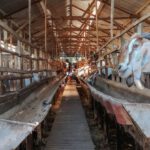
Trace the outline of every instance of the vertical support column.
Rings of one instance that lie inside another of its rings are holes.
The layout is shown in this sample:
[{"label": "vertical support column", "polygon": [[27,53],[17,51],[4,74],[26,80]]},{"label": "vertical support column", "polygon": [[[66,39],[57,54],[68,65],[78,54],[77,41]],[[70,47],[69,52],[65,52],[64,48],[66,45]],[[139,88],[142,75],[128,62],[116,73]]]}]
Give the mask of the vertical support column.
[{"label": "vertical support column", "polygon": [[85,60],[87,60],[87,46],[85,46]]},{"label": "vertical support column", "polygon": [[[8,32],[7,31],[3,29],[3,33],[4,39],[3,38],[4,43],[2,44],[4,44],[4,48],[7,49],[8,49],[8,41],[7,43],[8,36]],[[7,58],[5,59],[3,59],[4,65],[3,67],[9,67],[9,60],[5,60],[8,59],[8,55],[7,55],[3,53],[2,56],[3,57]],[[5,87],[7,85],[5,84],[4,86],[4,90],[7,90],[8,88],[9,87]],[[8,72],[7,73],[8,75]],[[4,80],[3,79],[3,81],[4,81]],[[6,80],[5,79],[5,81],[6,81]],[[7,89],[5,89],[5,88],[6,88]]]},{"label": "vertical support column", "polygon": [[[52,27],[53,39],[53,44],[54,42],[54,23],[52,19]],[[52,45],[51,50],[51,57],[53,60],[53,49],[54,47]]]},{"label": "vertical support column", "polygon": [[45,0],[45,13],[44,11],[45,17],[45,60],[46,58],[45,64],[45,68],[47,71],[46,70],[46,75],[47,77],[48,65],[48,57],[47,44],[47,0]]},{"label": "vertical support column", "polygon": [[100,74],[102,77],[102,66],[103,68],[102,64],[102,60],[100,60]]},{"label": "vertical support column", "polygon": [[107,54],[105,57],[105,78],[108,79],[108,65]]},{"label": "vertical support column", "polygon": [[45,0],[45,9],[44,13],[45,17],[44,15],[45,19],[44,21],[46,22],[44,22],[45,26],[45,51],[47,51],[47,0]]},{"label": "vertical support column", "polygon": [[[42,58],[42,47],[40,45],[40,51],[38,51],[39,53],[39,57]],[[39,70],[41,70],[41,60],[38,61],[39,66]]]},{"label": "vertical support column", "polygon": [[98,50],[99,41],[98,43],[99,40],[98,37],[99,39],[98,26],[98,11],[97,4],[97,0],[95,0],[95,4],[96,12],[96,35],[97,41],[96,39],[97,45],[97,52]]},{"label": "vertical support column", "polygon": [[[90,58],[91,56],[91,42],[89,37],[89,51],[88,51]],[[90,36],[90,35],[89,34],[89,36]],[[90,63],[90,65],[91,65],[91,64]]]},{"label": "vertical support column", "polygon": [[33,150],[33,138],[31,133],[26,139],[26,149],[29,150]]},{"label": "vertical support column", "polygon": [[71,50],[71,33],[72,35],[71,31],[72,19],[72,0],[70,0],[70,19],[71,17],[70,22],[70,42],[69,40],[70,44],[70,52]]},{"label": "vertical support column", "polygon": [[31,43],[31,0],[28,0],[28,17],[29,21],[28,19],[29,23],[28,24],[30,25],[28,25],[29,39],[29,43]]},{"label": "vertical support column", "polygon": [[39,63],[40,53],[38,49],[37,51],[37,69],[39,72],[40,67],[39,69]]},{"label": "vertical support column", "polygon": [[4,38],[4,48],[8,49],[8,44],[7,39],[8,41],[8,32],[5,30],[3,30]]},{"label": "vertical support column", "polygon": [[[24,53],[24,47],[23,43],[20,43],[20,49],[19,47],[20,51],[19,49],[21,55],[22,54]],[[22,70],[24,70],[23,65],[23,57],[20,57],[20,70],[24,71]],[[24,87],[24,83],[23,80],[25,79],[20,79],[20,87],[23,88]],[[20,36],[23,37],[23,33],[20,33]]]},{"label": "vertical support column", "polygon": [[138,24],[137,29],[137,31],[140,35],[142,33],[143,29],[143,23],[139,23],[141,24]]},{"label": "vertical support column", "polygon": [[[2,80],[0,82],[0,94],[3,94],[4,92],[4,88]],[[0,67],[2,67],[2,52],[0,52]],[[2,32],[2,28],[0,26],[0,44],[1,44]],[[3,72],[0,72],[0,75],[3,75]],[[1,46],[2,45],[0,45],[0,46]]]},{"label": "vertical support column", "polygon": [[55,44],[55,58],[57,58],[57,41]]},{"label": "vertical support column", "polygon": [[[13,38],[12,35],[9,35],[9,41],[11,49],[12,49],[13,42]],[[14,64],[13,66],[14,62],[13,55],[11,53],[11,61],[10,68],[14,68]]]},{"label": "vertical support column", "polygon": [[[29,21],[28,25],[29,23],[28,27],[29,39],[29,45],[30,43],[29,48],[30,57],[32,55],[31,42],[31,0],[28,0],[28,21]],[[32,74],[32,58],[30,58],[30,70]],[[30,85],[32,82],[32,78],[30,78]]]},{"label": "vertical support column", "polygon": [[111,34],[111,38],[113,38],[113,29],[114,15],[114,1],[116,0],[111,0],[111,12],[110,16],[111,22],[111,28],[110,32]]},{"label": "vertical support column", "polygon": [[[17,41],[17,51],[20,55],[21,53],[21,43],[18,39]],[[21,67],[21,59],[22,58],[18,57],[17,62],[17,69],[19,69],[20,71]]]}]

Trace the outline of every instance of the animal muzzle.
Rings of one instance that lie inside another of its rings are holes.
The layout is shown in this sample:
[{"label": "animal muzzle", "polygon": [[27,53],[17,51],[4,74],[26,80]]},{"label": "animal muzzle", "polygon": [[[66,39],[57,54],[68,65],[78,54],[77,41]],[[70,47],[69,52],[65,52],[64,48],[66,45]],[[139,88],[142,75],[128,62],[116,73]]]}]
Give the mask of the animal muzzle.
[{"label": "animal muzzle", "polygon": [[121,72],[125,72],[128,68],[128,64],[124,63],[120,63],[118,66],[118,71]]},{"label": "animal muzzle", "polygon": [[120,63],[118,66],[118,70],[121,70],[122,66]]},{"label": "animal muzzle", "polygon": [[134,80],[133,76],[128,76],[130,77],[126,78],[126,83],[128,87],[130,87],[134,84]]}]

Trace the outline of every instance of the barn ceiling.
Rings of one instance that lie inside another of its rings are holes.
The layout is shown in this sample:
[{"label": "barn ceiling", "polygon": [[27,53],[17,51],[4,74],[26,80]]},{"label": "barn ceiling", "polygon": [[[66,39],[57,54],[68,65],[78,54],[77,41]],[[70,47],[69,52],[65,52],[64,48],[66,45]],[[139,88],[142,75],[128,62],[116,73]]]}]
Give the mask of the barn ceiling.
[{"label": "barn ceiling", "polygon": [[[97,46],[101,47],[103,45],[110,39],[110,16],[111,0],[97,0],[98,26],[98,30],[96,27],[96,21],[95,4],[96,4],[95,0],[48,0],[45,7],[45,1],[39,0],[31,0],[32,4],[32,12],[31,10],[32,22],[31,26],[32,32],[32,42],[42,47],[44,44],[45,28],[44,19],[44,15],[45,9],[47,14],[47,24],[48,30],[47,34],[48,48],[51,52],[57,47],[60,51],[64,51],[67,55],[74,55],[78,52],[83,53],[88,53],[97,49]],[[150,11],[150,0],[115,0],[114,23],[114,35],[125,29],[131,22],[141,17],[145,13]],[[28,38],[28,0],[0,0],[0,16],[2,20],[6,20],[9,22],[13,22],[14,26],[11,25],[16,32],[19,28],[26,33]],[[144,25],[148,26],[150,22],[147,18]],[[129,32],[127,33],[130,35],[133,33]]]}]

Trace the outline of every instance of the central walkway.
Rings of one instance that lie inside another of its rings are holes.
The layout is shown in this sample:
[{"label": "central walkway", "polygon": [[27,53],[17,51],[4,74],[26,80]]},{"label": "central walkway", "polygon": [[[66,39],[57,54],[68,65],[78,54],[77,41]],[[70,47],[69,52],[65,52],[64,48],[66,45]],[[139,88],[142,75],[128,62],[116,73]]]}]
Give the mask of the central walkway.
[{"label": "central walkway", "polygon": [[87,122],[85,116],[84,111],[82,107],[79,95],[76,88],[75,83],[72,82],[72,84],[67,84],[64,91],[63,96],[63,101],[60,108],[59,112],[58,112],[54,122],[53,125],[52,130],[49,135],[47,144],[45,150],[94,150],[94,145],[91,138],[90,133]]}]

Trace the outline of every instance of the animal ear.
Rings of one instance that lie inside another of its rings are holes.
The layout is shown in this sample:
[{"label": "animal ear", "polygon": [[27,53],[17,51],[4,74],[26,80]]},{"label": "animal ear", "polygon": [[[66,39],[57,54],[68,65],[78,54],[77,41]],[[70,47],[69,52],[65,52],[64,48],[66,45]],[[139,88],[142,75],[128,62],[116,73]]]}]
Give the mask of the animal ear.
[{"label": "animal ear", "polygon": [[142,36],[138,33],[136,33],[132,35],[131,38],[132,39],[136,38],[136,39],[141,37]]},{"label": "animal ear", "polygon": [[137,39],[138,43],[137,41],[138,44],[136,45],[143,45],[143,39],[140,35]]},{"label": "animal ear", "polygon": [[124,49],[127,49],[128,47],[127,43],[124,47]]},{"label": "animal ear", "polygon": [[139,41],[142,41],[143,39],[143,38],[139,33],[135,33],[131,38],[135,38]]},{"label": "animal ear", "polygon": [[142,36],[138,36],[137,39],[140,41],[142,41],[143,37],[142,39]]}]

